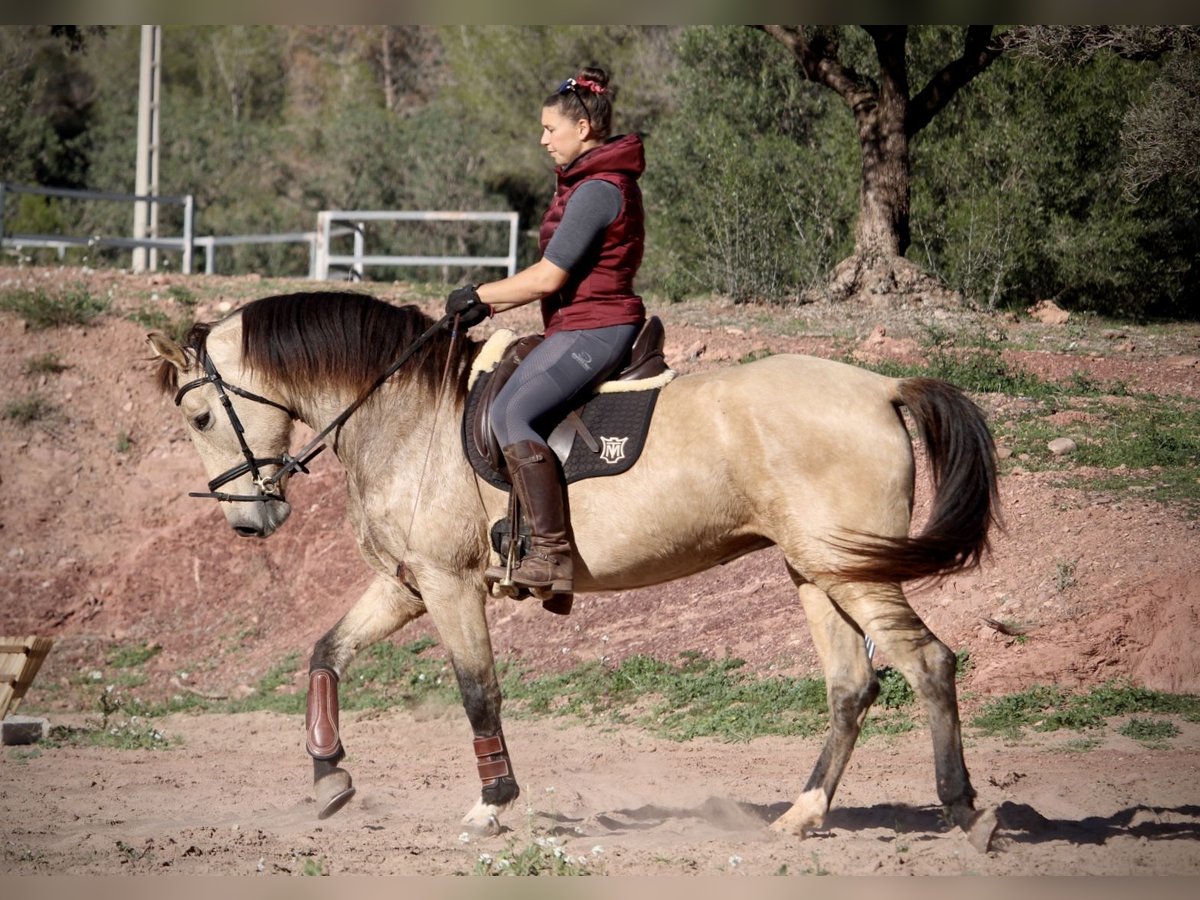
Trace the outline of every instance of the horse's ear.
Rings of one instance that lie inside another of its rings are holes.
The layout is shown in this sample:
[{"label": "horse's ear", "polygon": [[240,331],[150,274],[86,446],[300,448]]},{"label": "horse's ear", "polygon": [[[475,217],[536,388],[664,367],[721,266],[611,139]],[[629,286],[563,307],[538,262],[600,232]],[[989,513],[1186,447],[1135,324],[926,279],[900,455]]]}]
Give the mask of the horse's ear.
[{"label": "horse's ear", "polygon": [[147,341],[154,353],[159,357],[182,371],[190,367],[189,360],[186,351],[180,344],[160,332],[152,332],[147,335]]}]

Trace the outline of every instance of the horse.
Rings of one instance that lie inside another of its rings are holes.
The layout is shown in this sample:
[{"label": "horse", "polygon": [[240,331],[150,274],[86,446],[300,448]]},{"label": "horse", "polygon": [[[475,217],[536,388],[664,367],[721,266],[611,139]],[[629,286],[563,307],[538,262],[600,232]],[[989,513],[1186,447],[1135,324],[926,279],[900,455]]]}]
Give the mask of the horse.
[{"label": "horse", "polygon": [[[577,592],[635,589],[684,577],[772,545],[780,547],[824,671],[831,727],[799,798],[769,827],[801,837],[821,827],[879,684],[864,642],[871,638],[909,682],[926,709],[932,737],[936,790],[945,815],[979,848],[987,848],[996,825],[994,808],[977,809],[963,750],[955,684],[956,655],[930,631],[905,598],[903,582],[938,578],[977,566],[989,550],[989,532],[999,517],[994,441],[981,411],[963,392],[945,381],[925,377],[891,378],[836,360],[783,353],[712,371],[680,375],[662,387],[640,460],[623,474],[574,482],[567,493]],[[227,522],[241,536],[266,538],[288,518],[287,483],[305,462],[287,453],[295,420],[327,435],[348,479],[347,511],[359,548],[376,576],[365,592],[313,647],[305,721],[319,818],[334,814],[354,794],[338,723],[337,684],[358,653],[422,615],[429,614],[455,673],[470,728],[482,790],[461,824],[481,836],[500,833],[499,817],[520,794],[501,724],[501,696],[486,617],[489,525],[506,514],[507,493],[477,477],[462,451],[461,422],[472,362],[482,345],[412,306],[393,305],[358,291],[281,294],[252,301],[214,323],[199,323],[181,343],[151,332],[159,386],[174,396],[211,483],[208,496],[220,500]],[[934,497],[921,534],[909,535],[915,487],[914,450],[902,410],[906,409],[927,451]]]}]

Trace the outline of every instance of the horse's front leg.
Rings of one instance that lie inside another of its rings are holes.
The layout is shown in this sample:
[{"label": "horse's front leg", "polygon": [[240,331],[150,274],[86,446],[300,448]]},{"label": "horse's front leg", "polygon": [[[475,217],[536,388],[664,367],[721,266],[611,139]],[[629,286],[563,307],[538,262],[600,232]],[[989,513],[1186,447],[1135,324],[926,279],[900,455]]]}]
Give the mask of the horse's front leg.
[{"label": "horse's front leg", "polygon": [[336,813],[355,794],[350,773],[338,765],[345,756],[340,734],[338,707],[338,681],[359,652],[391,634],[426,611],[420,600],[394,581],[380,576],[370,586],[343,618],[316,643],[310,662],[309,684],[306,711],[306,746],[314,766],[314,788],[318,806],[318,818],[324,819]]},{"label": "horse's front leg", "polygon": [[482,582],[468,573],[463,577],[445,575],[422,582],[422,591],[457,677],[465,710],[474,735],[473,748],[481,784],[480,800],[469,810],[461,823],[470,831],[482,835],[494,835],[500,832],[499,815],[513,804],[520,793],[501,726],[501,695],[485,613],[486,591]]}]

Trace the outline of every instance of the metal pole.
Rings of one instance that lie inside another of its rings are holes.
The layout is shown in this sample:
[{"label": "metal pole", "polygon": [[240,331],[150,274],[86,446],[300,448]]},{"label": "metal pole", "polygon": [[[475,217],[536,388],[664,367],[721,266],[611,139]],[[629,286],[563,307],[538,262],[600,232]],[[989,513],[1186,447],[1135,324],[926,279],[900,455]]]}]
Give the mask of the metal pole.
[{"label": "metal pole", "polygon": [[355,227],[354,238],[354,262],[351,269],[351,280],[362,281],[363,269],[362,259],[364,255],[364,235],[365,225],[362,221],[354,223]]},{"label": "metal pole", "polygon": [[[158,187],[157,179],[159,74],[158,53],[161,46],[160,26],[142,25],[141,39],[135,180],[134,193],[139,196],[156,195]],[[144,240],[149,236],[157,236],[157,206],[146,200],[137,200],[134,205],[133,239]],[[135,247],[132,256],[132,272],[142,272],[156,267],[157,254],[144,247]]]},{"label": "metal pole", "polygon": [[[149,193],[157,198],[159,191],[159,184],[161,88],[161,26],[150,26],[152,30],[152,41],[150,119],[150,129],[148,150],[149,158]],[[159,221],[160,203],[156,200],[149,206],[149,235],[153,240],[159,237]],[[158,248],[152,247],[149,252],[149,267],[152,272],[157,271],[158,257]],[[184,272],[190,272],[190,265]]]},{"label": "metal pole", "polygon": [[314,278],[318,280],[328,280],[328,268],[330,225],[330,215],[328,211],[318,211],[315,239],[315,245]]},{"label": "metal pole", "polygon": [[514,213],[510,220],[509,256],[508,271],[508,276],[511,277],[516,273],[517,265],[518,220],[518,215]]},{"label": "metal pole", "polygon": [[190,194],[185,196],[184,207],[182,269],[183,274],[191,274],[193,270],[194,240],[194,196]]}]

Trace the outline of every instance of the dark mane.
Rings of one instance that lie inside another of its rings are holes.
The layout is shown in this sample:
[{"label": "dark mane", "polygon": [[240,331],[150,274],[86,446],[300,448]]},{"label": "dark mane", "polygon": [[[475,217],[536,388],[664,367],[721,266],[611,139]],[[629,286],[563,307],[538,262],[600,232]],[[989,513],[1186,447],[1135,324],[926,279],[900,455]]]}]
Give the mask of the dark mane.
[{"label": "dark mane", "polygon": [[[264,378],[289,385],[292,390],[304,394],[332,387],[358,394],[366,390],[434,321],[414,305],[396,306],[362,293],[325,291],[274,295],[250,302],[237,313],[242,317],[242,354],[244,362]],[[439,333],[414,354],[395,377],[412,379],[432,389],[442,382],[451,345],[448,334]],[[465,397],[467,374],[476,343],[460,336],[449,371],[459,398]],[[196,325],[188,335],[187,344],[197,350],[202,350],[212,325]],[[159,383],[169,380],[160,366]]]}]

